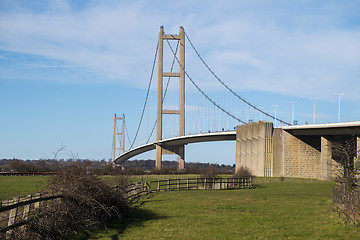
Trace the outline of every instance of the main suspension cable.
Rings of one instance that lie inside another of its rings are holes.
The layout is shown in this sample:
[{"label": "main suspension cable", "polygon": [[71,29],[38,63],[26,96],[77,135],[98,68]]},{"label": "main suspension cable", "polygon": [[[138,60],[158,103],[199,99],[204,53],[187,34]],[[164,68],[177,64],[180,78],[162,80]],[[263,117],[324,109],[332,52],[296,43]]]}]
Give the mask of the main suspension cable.
[{"label": "main suspension cable", "polygon": [[287,122],[280,119],[278,119],[268,113],[257,107],[253,105],[249,102],[247,101],[236,93],[221,80],[212,70],[205,62],[193,45],[185,31],[184,32],[186,37],[193,49],[198,56],[202,62],[215,78],[227,89],[238,98],[242,101],[258,111],[273,119],[287,125],[291,125],[291,124]]},{"label": "main suspension cable", "polygon": [[[125,132],[127,136],[127,140],[129,141],[129,146],[131,143],[130,137],[128,131],[129,133],[127,126],[126,121],[125,124]],[[126,149],[128,150],[131,148]]]},{"label": "main suspension cable", "polygon": [[149,95],[150,89],[151,89],[151,85],[153,77],[154,70],[156,62],[158,50],[159,45],[159,41],[157,44],[154,60],[153,63],[152,70],[149,82],[146,96],[142,112],[138,126],[134,139],[129,149],[133,149],[132,148],[135,142],[139,132],[142,122],[144,116],[145,110],[147,103]]}]

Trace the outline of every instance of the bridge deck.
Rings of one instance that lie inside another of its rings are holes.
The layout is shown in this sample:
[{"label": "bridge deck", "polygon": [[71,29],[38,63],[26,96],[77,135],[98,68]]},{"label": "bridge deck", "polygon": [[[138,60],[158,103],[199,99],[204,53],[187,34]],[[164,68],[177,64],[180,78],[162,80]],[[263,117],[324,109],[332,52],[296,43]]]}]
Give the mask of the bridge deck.
[{"label": "bridge deck", "polygon": [[[236,140],[236,131],[224,131],[220,132],[214,132],[199,134],[183,136],[166,139],[159,141],[143,145],[125,152],[115,159],[115,163],[120,163],[125,161],[139,154],[155,149],[157,145],[167,145],[171,146],[180,145],[184,145],[192,143],[215,141],[227,141]],[[352,134],[360,135],[360,121],[356,121],[354,122],[331,123],[323,124],[300,125],[290,126],[283,126],[282,129],[294,135],[337,135],[354,135]]]},{"label": "bridge deck", "polygon": [[202,142],[217,141],[227,141],[236,140],[236,131],[225,131],[221,132],[215,132],[200,134],[190,135],[171,138],[155,142],[140,146],[123,153],[117,158],[115,160],[116,163],[120,163],[125,161],[136,155],[155,149],[157,145],[168,145],[172,146],[177,145],[184,145],[192,143]]},{"label": "bridge deck", "polygon": [[360,134],[360,121],[355,121],[353,122],[329,123],[324,124],[320,124],[302,125],[286,126],[282,127],[282,129],[294,135],[343,135],[356,134]]}]

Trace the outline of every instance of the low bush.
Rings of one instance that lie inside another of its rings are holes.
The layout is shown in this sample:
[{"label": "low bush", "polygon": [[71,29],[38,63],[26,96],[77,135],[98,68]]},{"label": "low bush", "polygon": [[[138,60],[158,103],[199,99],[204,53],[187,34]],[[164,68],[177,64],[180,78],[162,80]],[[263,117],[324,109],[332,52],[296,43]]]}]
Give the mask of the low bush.
[{"label": "low bush", "polygon": [[78,164],[75,164],[65,168],[63,173],[52,178],[49,185],[46,190],[55,193],[60,193],[63,198],[52,201],[45,205],[40,206],[39,213],[40,217],[33,221],[27,226],[25,231],[15,233],[22,239],[63,239],[73,235],[82,230],[103,226],[111,220],[115,218],[119,219],[127,209],[128,205],[125,195],[125,189],[127,184],[126,177],[120,176],[115,178],[117,187],[111,186],[101,181],[96,177],[88,173],[86,169]]},{"label": "low bush", "polygon": [[200,177],[203,178],[216,178],[218,176],[219,172],[215,167],[211,166],[210,166],[205,169],[201,171]]},{"label": "low bush", "polygon": [[344,215],[351,221],[355,223],[360,224],[360,168],[359,163],[357,159],[360,154],[357,150],[356,144],[353,138],[352,139],[341,143],[338,142],[333,144],[333,157],[340,163],[342,167],[338,170],[333,193],[334,199],[335,204],[336,202],[336,211],[340,214]]},{"label": "low bush", "polygon": [[242,167],[237,171],[235,172],[234,177],[254,177],[251,173],[251,171],[247,168]]}]

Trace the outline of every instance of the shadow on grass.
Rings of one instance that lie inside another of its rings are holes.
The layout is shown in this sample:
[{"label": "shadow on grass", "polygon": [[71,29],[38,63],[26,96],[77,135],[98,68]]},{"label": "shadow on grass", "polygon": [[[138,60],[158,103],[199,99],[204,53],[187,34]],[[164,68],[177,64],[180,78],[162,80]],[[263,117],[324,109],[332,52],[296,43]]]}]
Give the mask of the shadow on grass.
[{"label": "shadow on grass", "polygon": [[73,240],[88,239],[98,239],[104,237],[99,235],[101,235],[105,234],[110,237],[114,240],[121,239],[124,231],[129,228],[136,228],[143,227],[145,222],[150,220],[163,219],[169,218],[167,216],[163,216],[156,213],[150,210],[146,210],[139,207],[143,205],[143,204],[149,202],[153,201],[150,196],[137,201],[131,206],[121,219],[110,222],[106,227],[106,229],[100,230],[95,232],[85,231],[76,236]]},{"label": "shadow on grass", "polygon": [[111,239],[118,239],[113,237],[120,235],[128,228],[136,228],[143,227],[145,222],[151,220],[161,219],[165,219],[168,217],[166,216],[162,216],[149,210],[145,210],[137,207],[133,208],[131,208],[121,220],[112,223],[107,227],[110,229],[115,230],[116,228],[117,233],[111,237],[113,238]]},{"label": "shadow on grass", "polygon": [[266,186],[258,184],[253,184],[252,188],[250,189],[257,189],[266,188]]}]

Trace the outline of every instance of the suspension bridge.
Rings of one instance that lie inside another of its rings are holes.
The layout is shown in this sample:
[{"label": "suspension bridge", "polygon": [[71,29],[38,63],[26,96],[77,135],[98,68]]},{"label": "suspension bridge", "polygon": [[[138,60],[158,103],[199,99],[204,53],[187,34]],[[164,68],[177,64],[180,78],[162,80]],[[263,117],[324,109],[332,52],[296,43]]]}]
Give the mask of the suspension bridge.
[{"label": "suspension bridge", "polygon": [[[122,133],[122,152],[119,156],[115,156],[115,146],[113,153],[113,163],[121,163],[139,154],[156,149],[156,160],[155,165],[156,169],[160,169],[163,154],[174,154],[178,156],[178,170],[185,168],[185,145],[192,143],[215,141],[223,141],[236,140],[236,170],[245,167],[251,169],[256,175],[265,176],[284,175],[284,158],[278,159],[279,151],[286,151],[286,144],[281,139],[281,148],[276,148],[276,142],[280,141],[279,136],[285,135],[275,130],[273,126],[289,126],[287,132],[292,131],[291,124],[273,114],[263,108],[259,107],[237,94],[235,90],[219,77],[211,67],[205,61],[195,47],[182,26],[178,34],[165,34],[164,27],[160,27],[159,38],[156,48],[147,91],[140,119],[133,140],[128,139],[130,147],[125,151],[125,128],[124,123]],[[348,131],[352,134],[360,134],[360,121],[350,126],[350,130],[344,125],[334,126]],[[157,87],[155,88],[152,83],[157,71]],[[186,51],[187,61],[185,65],[185,45],[189,45],[190,51]],[[322,173],[322,175],[328,177],[329,173]],[[114,147],[115,145],[115,128],[114,130]],[[153,92],[157,92],[155,100]],[[156,104],[156,116],[154,107]],[[308,125],[302,128],[307,129]],[[328,129],[323,127],[319,129]]]}]

